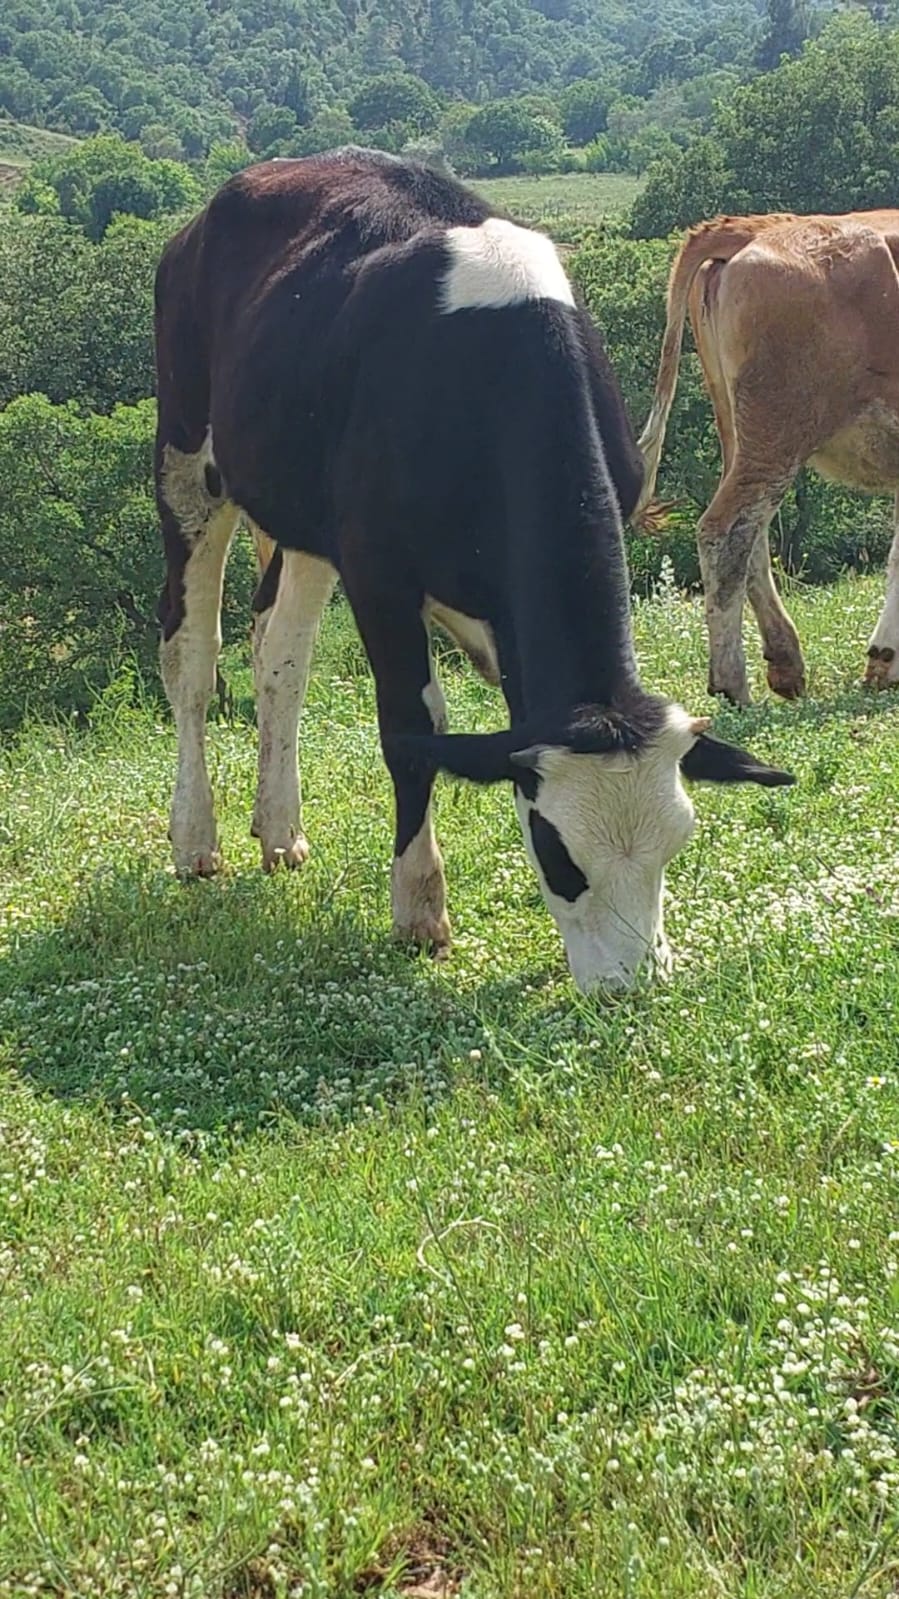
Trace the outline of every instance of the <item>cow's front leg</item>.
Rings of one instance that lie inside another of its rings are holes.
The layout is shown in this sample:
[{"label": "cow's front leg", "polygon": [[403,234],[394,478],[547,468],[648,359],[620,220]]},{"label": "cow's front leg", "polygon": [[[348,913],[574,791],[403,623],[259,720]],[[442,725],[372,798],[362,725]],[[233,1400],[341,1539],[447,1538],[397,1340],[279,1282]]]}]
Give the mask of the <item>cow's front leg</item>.
[{"label": "cow's front leg", "polygon": [[434,833],[431,814],[433,773],[387,752],[392,735],[424,735],[446,728],[446,708],[432,662],[429,631],[422,614],[422,596],[411,587],[405,592],[398,582],[388,592],[366,585],[353,584],[350,578],[346,586],[375,677],[381,739],[394,788],[396,824],[391,883],[393,931],[397,938],[427,947],[440,959],[447,954],[451,941],[442,857]]},{"label": "cow's front leg", "polygon": [[[257,613],[254,638],[254,661],[259,739],[258,780],[251,832],[261,840],[263,869],[270,871],[279,865],[297,866],[307,858],[309,848],[302,828],[298,733],[311,660],[323,611],[336,581],[336,572],[328,562],[301,552],[281,549],[267,570],[254,603]],[[269,592],[276,582],[276,593]]]}]

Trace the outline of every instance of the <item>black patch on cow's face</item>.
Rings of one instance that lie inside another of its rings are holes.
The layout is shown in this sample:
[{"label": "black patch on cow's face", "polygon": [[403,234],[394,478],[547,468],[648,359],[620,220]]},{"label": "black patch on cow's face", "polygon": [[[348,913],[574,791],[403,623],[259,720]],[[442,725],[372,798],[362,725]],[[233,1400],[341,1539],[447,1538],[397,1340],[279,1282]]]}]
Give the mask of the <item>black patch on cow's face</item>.
[{"label": "black patch on cow's face", "polygon": [[539,773],[536,769],[522,768],[515,771],[514,784],[531,804],[536,800],[541,781]]},{"label": "black patch on cow's face", "polygon": [[575,902],[589,886],[586,877],[570,856],[556,827],[535,809],[530,809],[529,823],[534,850],[547,886],[553,894],[571,903]]}]

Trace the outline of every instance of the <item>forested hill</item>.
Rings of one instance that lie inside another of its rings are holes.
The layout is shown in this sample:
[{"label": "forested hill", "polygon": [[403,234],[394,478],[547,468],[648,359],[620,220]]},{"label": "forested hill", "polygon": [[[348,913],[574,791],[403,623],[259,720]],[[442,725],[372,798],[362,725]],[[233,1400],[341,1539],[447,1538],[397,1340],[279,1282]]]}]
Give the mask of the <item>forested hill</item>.
[{"label": "forested hill", "polygon": [[7,0],[0,14],[0,115],[78,135],[113,129],[150,147],[174,138],[189,159],[259,116],[282,108],[300,127],[346,103],[368,78],[400,71],[415,74],[440,93],[477,103],[522,91],[557,90],[574,79],[612,73],[625,93],[644,97],[661,83],[693,78],[726,65],[739,69],[751,60],[761,26],[757,0],[446,0],[131,0],[120,6],[104,0]]}]

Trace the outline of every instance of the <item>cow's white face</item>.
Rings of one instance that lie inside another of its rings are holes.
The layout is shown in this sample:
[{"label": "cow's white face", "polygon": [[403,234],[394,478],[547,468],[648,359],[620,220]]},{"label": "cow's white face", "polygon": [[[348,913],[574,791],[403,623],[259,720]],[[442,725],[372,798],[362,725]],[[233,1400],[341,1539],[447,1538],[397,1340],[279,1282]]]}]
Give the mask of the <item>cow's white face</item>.
[{"label": "cow's white face", "polygon": [[680,778],[721,783],[754,783],[769,787],[792,784],[793,775],[762,763],[746,750],[707,735],[708,719],[692,719],[678,706],[644,698],[636,713],[643,732],[617,710],[584,706],[534,740],[519,729],[490,734],[396,737],[384,743],[395,770],[438,767],[481,784],[512,780],[526,848],[538,875],[545,901],[561,932],[574,981],[585,992],[602,984],[615,988],[630,986],[647,955],[664,969],[671,961],[663,930],[662,902],[665,866],[693,835],[695,811]]},{"label": "cow's white face", "polygon": [[685,713],[673,709],[659,735],[642,754],[577,754],[561,746],[530,751],[539,780],[532,799],[517,786],[516,805],[528,854],[537,874],[545,901],[561,933],[572,975],[580,990],[631,985],[647,955],[664,971],[671,963],[663,926],[664,871],[668,862],[691,838],[695,824],[694,808],[681,782],[679,762],[696,740],[696,731]]}]

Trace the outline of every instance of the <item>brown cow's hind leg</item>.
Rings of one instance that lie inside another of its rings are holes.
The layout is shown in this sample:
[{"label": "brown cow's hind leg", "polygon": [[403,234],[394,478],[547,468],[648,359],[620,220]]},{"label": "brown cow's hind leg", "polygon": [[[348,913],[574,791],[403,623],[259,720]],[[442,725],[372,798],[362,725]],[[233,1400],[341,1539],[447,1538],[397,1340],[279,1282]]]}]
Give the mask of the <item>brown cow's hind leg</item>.
[{"label": "brown cow's hind leg", "polygon": [[792,473],[778,473],[776,479],[760,482],[757,477],[745,475],[738,457],[724,478],[698,526],[697,536],[709,641],[709,693],[722,695],[739,705],[748,705],[750,697],[742,637],[742,614],[747,593],[758,618],[769,666],[770,687],[791,697],[803,691],[804,671],[798,638],[774,588],[767,543],[767,528]]},{"label": "brown cow's hind leg", "polygon": [[771,691],[786,699],[795,699],[803,696],[806,688],[804,663],[798,633],[783,604],[774,582],[768,538],[768,528],[773,511],[769,513],[760,528],[750,556],[747,577],[748,596],[756,617],[762,639],[764,656],[767,663],[767,679]]}]

